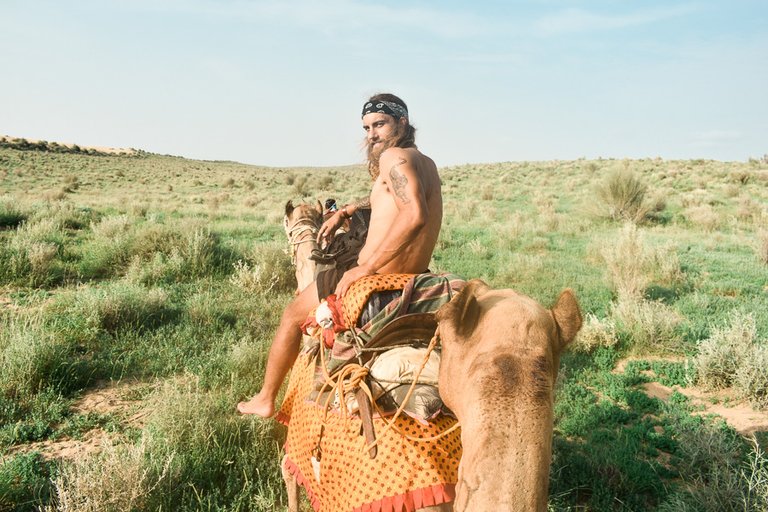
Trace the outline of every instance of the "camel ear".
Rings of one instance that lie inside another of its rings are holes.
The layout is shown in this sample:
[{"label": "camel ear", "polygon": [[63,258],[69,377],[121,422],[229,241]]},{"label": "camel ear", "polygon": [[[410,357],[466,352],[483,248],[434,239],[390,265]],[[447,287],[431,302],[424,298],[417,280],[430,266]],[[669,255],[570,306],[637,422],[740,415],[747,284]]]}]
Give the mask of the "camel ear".
[{"label": "camel ear", "polygon": [[288,200],[285,207],[285,215],[289,216],[293,211],[294,210],[294,206],[292,202],[292,200]]},{"label": "camel ear", "polygon": [[456,341],[460,341],[473,331],[477,325],[481,310],[477,297],[489,289],[488,285],[480,279],[473,279],[466,284],[459,294],[450,301],[439,308],[436,314],[436,319],[440,325],[446,324],[446,326],[456,334]]},{"label": "camel ear", "polygon": [[582,325],[582,317],[579,306],[574,293],[571,289],[565,289],[560,295],[556,303],[551,310],[560,332],[561,342],[561,349],[567,345],[572,342]]},{"label": "camel ear", "polygon": [[323,211],[323,207],[322,203],[318,200],[316,200],[316,210],[322,217]]}]

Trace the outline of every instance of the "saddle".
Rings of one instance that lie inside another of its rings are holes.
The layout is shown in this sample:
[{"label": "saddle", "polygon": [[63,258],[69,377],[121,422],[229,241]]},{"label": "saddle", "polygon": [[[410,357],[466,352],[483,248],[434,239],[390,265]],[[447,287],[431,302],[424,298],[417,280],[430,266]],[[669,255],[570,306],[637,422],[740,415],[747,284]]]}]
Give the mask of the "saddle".
[{"label": "saddle", "polygon": [[371,210],[369,209],[356,210],[350,219],[350,226],[349,231],[337,234],[329,244],[323,249],[315,249],[311,251],[310,259],[321,265],[328,265],[340,268],[347,268],[356,261],[360,251],[365,243],[367,236]]},{"label": "saddle", "polygon": [[[450,274],[425,274],[389,274],[368,276],[355,282],[345,296],[338,315],[343,318],[345,327],[335,331],[335,326],[323,328],[324,335],[312,330],[316,338],[331,335],[330,350],[318,359],[314,389],[308,399],[336,408],[344,408],[349,413],[359,413],[368,445],[373,445],[370,454],[373,459],[376,452],[374,441],[376,437],[373,427],[373,400],[383,417],[402,412],[422,423],[430,422],[445,411],[437,389],[440,355],[439,347],[427,350],[438,328],[434,314],[465,282]],[[393,290],[400,290],[361,328],[357,327],[359,318],[370,312],[366,305],[371,297]],[[342,393],[340,385],[330,384],[342,379],[350,393]],[[360,366],[359,371],[350,365]]]}]

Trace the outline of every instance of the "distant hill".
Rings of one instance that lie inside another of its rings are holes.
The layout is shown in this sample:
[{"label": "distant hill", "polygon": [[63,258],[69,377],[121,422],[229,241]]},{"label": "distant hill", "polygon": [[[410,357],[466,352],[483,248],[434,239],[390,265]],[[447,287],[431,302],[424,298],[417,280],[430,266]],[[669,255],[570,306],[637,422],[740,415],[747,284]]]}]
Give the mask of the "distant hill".
[{"label": "distant hill", "polygon": [[92,146],[82,146],[72,143],[61,143],[22,138],[17,138],[5,135],[0,136],[0,147],[7,147],[20,150],[41,151],[59,153],[77,153],[82,154],[112,156],[116,155],[135,156],[146,154],[146,152],[132,148],[116,148]]}]

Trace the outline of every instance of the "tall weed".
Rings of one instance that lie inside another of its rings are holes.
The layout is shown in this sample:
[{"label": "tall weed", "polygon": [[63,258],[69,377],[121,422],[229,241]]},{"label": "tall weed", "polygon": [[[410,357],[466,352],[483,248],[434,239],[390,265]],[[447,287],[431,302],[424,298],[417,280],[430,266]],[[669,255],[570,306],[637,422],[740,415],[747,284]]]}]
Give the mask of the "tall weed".
[{"label": "tall weed", "polygon": [[147,510],[148,499],[152,492],[164,485],[168,485],[174,455],[173,452],[164,455],[162,461],[152,461],[152,454],[148,452],[146,442],[143,437],[141,442],[135,445],[127,444],[116,445],[109,441],[104,441],[98,454],[88,457],[76,459],[72,462],[63,464],[59,473],[53,481],[56,497],[55,501],[42,509],[45,512],[120,512],[134,510]]},{"label": "tall weed", "polygon": [[606,265],[607,274],[612,286],[620,300],[635,301],[641,297],[650,281],[649,269],[650,261],[645,247],[643,234],[633,222],[626,222],[615,243],[608,242],[603,248],[601,252]]}]

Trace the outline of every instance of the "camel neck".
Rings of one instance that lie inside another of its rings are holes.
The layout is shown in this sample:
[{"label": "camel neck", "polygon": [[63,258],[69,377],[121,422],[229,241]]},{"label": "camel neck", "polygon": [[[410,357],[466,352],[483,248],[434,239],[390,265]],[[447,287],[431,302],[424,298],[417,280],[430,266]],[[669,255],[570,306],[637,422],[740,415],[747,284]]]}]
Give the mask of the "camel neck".
[{"label": "camel neck", "polygon": [[538,419],[524,413],[525,421],[517,422],[516,418],[522,415],[518,414],[495,415],[496,419],[503,417],[507,420],[501,425],[483,421],[482,415],[474,416],[472,420],[462,421],[462,440],[463,450],[457,487],[455,511],[488,510],[503,510],[513,512],[546,511],[551,455],[551,436],[552,430],[551,415],[545,414]]}]

